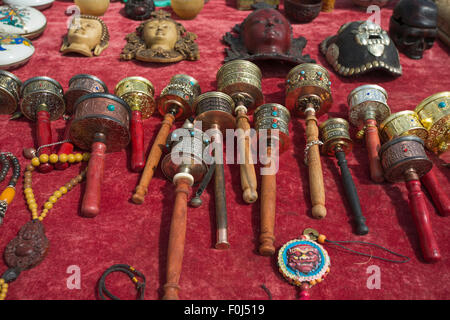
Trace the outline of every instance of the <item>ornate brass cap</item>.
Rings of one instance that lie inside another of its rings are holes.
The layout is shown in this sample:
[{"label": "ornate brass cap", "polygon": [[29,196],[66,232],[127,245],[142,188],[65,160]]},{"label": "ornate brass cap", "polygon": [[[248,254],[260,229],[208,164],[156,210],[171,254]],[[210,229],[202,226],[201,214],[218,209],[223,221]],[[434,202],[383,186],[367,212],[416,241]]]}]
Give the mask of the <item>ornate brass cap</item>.
[{"label": "ornate brass cap", "polygon": [[387,142],[391,140],[396,137],[403,136],[417,136],[425,142],[428,136],[428,133],[421,123],[417,114],[414,111],[406,110],[392,114],[387,118],[380,124],[380,135],[382,142]]},{"label": "ornate brass cap", "polygon": [[450,142],[450,91],[437,93],[423,100],[415,109],[422,124],[429,132],[428,138],[426,141],[426,148],[435,153],[440,153],[444,152],[448,149]]},{"label": "ornate brass cap", "polygon": [[387,103],[388,95],[385,89],[380,86],[372,84],[363,85],[356,88],[348,95],[347,100],[349,108],[349,119],[351,124],[359,128],[363,126],[366,119],[375,119],[379,123],[385,120],[391,113],[391,111]]},{"label": "ornate brass cap", "polygon": [[84,95],[97,92],[101,92],[108,93],[108,89],[106,85],[103,81],[96,77],[92,75],[86,74],[78,74],[69,79],[69,89],[65,92],[64,97],[66,105],[66,113],[72,114],[74,105],[77,100]]},{"label": "ornate brass cap", "polygon": [[262,73],[258,66],[251,62],[246,60],[234,60],[223,65],[218,71],[216,76],[217,82],[218,90],[231,96],[237,106],[240,105],[244,106],[250,115],[254,109],[262,104],[264,99],[261,86]]},{"label": "ornate brass cap", "polygon": [[93,93],[85,95],[78,99],[74,107],[74,114],[70,129],[70,138],[76,146],[84,150],[89,150],[96,134],[103,134],[105,137],[106,152],[115,152],[120,150],[128,144],[130,140],[129,125],[131,117],[131,110],[127,103],[120,98],[112,94],[106,93]]},{"label": "ornate brass cap", "polygon": [[162,91],[160,96],[157,101],[157,106],[161,115],[171,112],[174,113],[176,120],[182,120],[191,116],[193,112],[193,104],[195,100],[201,93],[201,89],[197,80],[189,75],[181,74],[177,74],[171,78],[170,82]]},{"label": "ornate brass cap", "polygon": [[323,154],[330,156],[334,156],[339,149],[347,153],[351,152],[353,144],[352,140],[349,133],[349,123],[345,119],[339,118],[330,118],[324,122],[318,127],[321,133],[323,144],[321,149]]},{"label": "ornate brass cap", "polygon": [[286,83],[286,107],[296,115],[304,117],[307,106],[313,106],[316,111],[316,116],[318,117],[328,111],[332,104],[331,83],[328,71],[323,67],[317,64],[311,63],[305,63],[297,66],[290,70],[287,76]]},{"label": "ornate brass cap", "polygon": [[155,101],[154,97],[155,91],[153,84],[147,79],[143,77],[137,76],[133,76],[122,79],[116,86],[115,89],[115,94],[127,102],[133,112],[135,110],[141,111],[143,119],[148,119],[153,113],[155,109]]},{"label": "ornate brass cap", "polygon": [[36,121],[36,113],[39,106],[45,104],[50,115],[50,119],[51,121],[59,119],[65,113],[65,104],[63,96],[63,89],[59,82],[49,77],[40,76],[31,78],[24,82],[21,89],[21,93],[22,99],[20,107],[21,107],[21,111],[29,120]]},{"label": "ornate brass cap", "polygon": [[386,180],[392,182],[405,181],[407,171],[412,170],[420,177],[427,173],[431,169],[433,165],[432,161],[428,159],[424,147],[424,141],[415,136],[401,136],[403,137],[398,137],[382,145],[379,152],[380,157]]},{"label": "ornate brass cap", "polygon": [[[255,130],[259,131],[262,130],[267,130],[267,137],[271,137],[272,139],[278,135],[279,144],[279,151],[283,152],[288,149],[290,143],[289,134],[290,111],[284,106],[279,104],[273,103],[269,103],[260,106],[255,110],[254,117]],[[275,131],[277,134],[274,135]]]},{"label": "ornate brass cap", "polygon": [[8,71],[0,70],[0,114],[10,114],[14,113],[17,109],[18,104],[20,99],[20,91],[22,83],[18,77]]},{"label": "ornate brass cap", "polygon": [[204,133],[200,130],[194,127],[190,121],[186,120],[182,128],[175,130],[168,138],[168,144],[170,148],[170,152],[162,159],[161,167],[164,174],[168,179],[172,181],[175,175],[179,173],[186,173],[192,175],[194,184],[201,181],[208,170],[208,163],[209,163],[205,157],[204,151],[208,143]]},{"label": "ornate brass cap", "polygon": [[213,127],[217,127],[224,133],[226,129],[235,128],[235,119],[233,115],[235,105],[233,99],[228,95],[222,92],[212,91],[201,94],[196,100],[193,108],[196,115],[195,121],[202,121],[202,127],[205,131]]}]

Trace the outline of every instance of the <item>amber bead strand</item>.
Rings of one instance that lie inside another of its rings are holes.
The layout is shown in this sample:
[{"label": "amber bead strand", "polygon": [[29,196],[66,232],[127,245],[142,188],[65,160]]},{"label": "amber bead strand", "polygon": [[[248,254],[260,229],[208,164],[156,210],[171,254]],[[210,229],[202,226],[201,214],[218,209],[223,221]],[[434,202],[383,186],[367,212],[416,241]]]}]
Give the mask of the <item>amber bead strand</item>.
[{"label": "amber bead strand", "polygon": [[[46,217],[48,212],[52,209],[54,204],[64,195],[84,179],[87,171],[87,167],[78,175],[54,192],[44,204],[44,208],[39,216],[37,210],[38,207],[34,195],[32,187],[32,172],[42,163],[50,162],[53,164],[57,163],[58,161],[63,163],[67,162],[72,163],[70,164],[89,160],[90,154],[88,153],[81,154],[79,153],[66,155],[64,154],[57,155],[57,154],[46,155],[48,154],[42,154],[38,157],[34,157],[31,161],[31,163],[27,165],[24,175],[24,184],[23,182],[24,193],[29,210],[31,211],[33,220],[37,219],[41,221]],[[4,300],[6,297],[8,289],[8,278],[4,276],[0,280],[0,300]]]}]

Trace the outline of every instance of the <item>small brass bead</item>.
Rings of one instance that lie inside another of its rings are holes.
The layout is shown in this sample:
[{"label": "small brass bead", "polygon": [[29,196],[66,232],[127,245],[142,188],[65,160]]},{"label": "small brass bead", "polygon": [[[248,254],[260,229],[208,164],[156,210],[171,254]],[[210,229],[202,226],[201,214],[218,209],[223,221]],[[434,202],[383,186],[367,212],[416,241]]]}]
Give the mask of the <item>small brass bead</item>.
[{"label": "small brass bead", "polygon": [[54,164],[58,162],[59,158],[60,157],[56,154],[51,154],[49,157],[49,159],[50,163]]},{"label": "small brass bead", "polygon": [[46,154],[41,154],[39,157],[39,161],[42,163],[47,163],[49,160],[49,156]]},{"label": "small brass bead", "polygon": [[58,201],[58,198],[54,196],[50,196],[48,200],[50,201],[48,202],[55,203]]},{"label": "small brass bead", "polygon": [[44,204],[44,208],[49,210],[53,208],[53,204],[51,202],[47,202]]},{"label": "small brass bead", "polygon": [[80,162],[83,161],[83,155],[80,153],[76,153],[75,156],[75,160],[76,162]]},{"label": "small brass bead", "polygon": [[62,195],[61,191],[57,190],[59,191],[55,191],[53,195],[57,198],[61,198],[62,196]]},{"label": "small brass bead", "polygon": [[31,160],[31,164],[35,167],[39,166],[40,165],[40,161],[39,158],[35,157]]},{"label": "small brass bead", "polygon": [[64,186],[59,189],[59,190],[62,194],[66,194],[68,192],[67,187]]},{"label": "small brass bead", "polygon": [[32,164],[28,164],[26,167],[26,171],[33,172],[35,168]]},{"label": "small brass bead", "polygon": [[28,171],[25,171],[24,176],[26,178],[31,178],[32,176],[32,172]]},{"label": "small brass bead", "polygon": [[90,158],[90,154],[88,153],[83,153],[83,159],[84,161],[88,161]]},{"label": "small brass bead", "polygon": [[28,206],[30,210],[37,209],[37,205],[35,201],[34,203],[29,204]]},{"label": "small brass bead", "polygon": [[72,164],[73,163],[75,162],[75,158],[74,154],[69,154],[67,157],[67,161]]},{"label": "small brass bead", "polygon": [[59,157],[59,161],[62,163],[66,163],[68,161],[68,157],[67,155],[63,153],[64,154],[60,154]]}]

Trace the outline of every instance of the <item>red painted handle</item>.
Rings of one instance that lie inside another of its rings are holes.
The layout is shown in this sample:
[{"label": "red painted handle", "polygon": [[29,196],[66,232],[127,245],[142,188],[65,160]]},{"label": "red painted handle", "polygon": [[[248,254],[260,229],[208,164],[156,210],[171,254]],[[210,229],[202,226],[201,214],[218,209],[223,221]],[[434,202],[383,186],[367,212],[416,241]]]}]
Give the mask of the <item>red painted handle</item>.
[{"label": "red painted handle", "polygon": [[450,201],[445,188],[444,189],[440,186],[435,174],[433,167],[428,173],[421,177],[421,181],[422,183],[430,194],[434,203],[438,210],[441,215],[446,217],[450,215]]},{"label": "red painted handle", "polygon": [[375,182],[380,183],[384,181],[384,176],[379,157],[378,153],[381,147],[376,120],[372,119],[367,119],[365,123],[366,127],[365,128],[365,137],[366,145],[368,152],[371,179]]},{"label": "red painted handle", "polygon": [[[37,112],[37,143],[39,147],[43,145],[50,144],[53,142],[52,139],[50,116],[49,111],[41,110]],[[39,172],[45,173],[49,172],[53,170],[53,166],[49,163],[44,163],[46,164],[41,164],[38,168]],[[39,154],[46,154],[50,155],[52,152],[52,147],[46,147],[39,150]]]},{"label": "red painted handle", "polygon": [[142,112],[137,110],[133,110],[132,114],[130,126],[131,138],[132,151],[131,160],[131,167],[132,171],[137,172],[141,172],[145,166],[144,153],[144,134],[142,116]]},{"label": "red painted handle", "polygon": [[425,197],[421,189],[421,184],[419,180],[406,181],[406,185],[408,190],[409,205],[417,231],[418,231],[423,257],[428,262],[437,262],[442,258],[436,241],[433,234],[428,212],[425,201]]},{"label": "red painted handle", "polygon": [[103,142],[94,142],[91,149],[91,153],[86,176],[86,187],[83,199],[82,205],[81,212],[84,217],[93,217],[97,216],[100,210],[101,192],[101,186],[103,178],[104,168],[104,160],[105,156],[106,146]]},{"label": "red painted handle", "polygon": [[[72,153],[74,148],[73,144],[69,142],[64,142],[66,143],[61,144],[60,148],[58,152],[58,155],[62,154],[66,154],[67,155]],[[64,136],[63,140],[69,140],[70,137],[69,132],[70,134],[70,129],[71,119],[67,124],[65,129]],[[63,163],[59,162],[55,164],[55,169],[62,170],[63,170],[69,167],[69,163],[67,162]]]}]

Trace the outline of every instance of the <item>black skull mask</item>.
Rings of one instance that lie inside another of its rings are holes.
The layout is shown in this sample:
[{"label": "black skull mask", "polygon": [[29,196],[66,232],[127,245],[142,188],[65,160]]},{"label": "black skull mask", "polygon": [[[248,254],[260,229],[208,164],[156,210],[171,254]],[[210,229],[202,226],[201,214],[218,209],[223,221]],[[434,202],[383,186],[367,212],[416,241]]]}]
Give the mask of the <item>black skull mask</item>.
[{"label": "black skull mask", "polygon": [[320,50],[337,73],[343,76],[354,76],[366,73],[377,69],[386,71],[396,76],[402,75],[402,70],[399,59],[398,51],[394,44],[385,30],[378,25],[370,21],[354,21],[342,25],[336,35],[326,38],[320,45]]},{"label": "black skull mask", "polygon": [[144,20],[149,19],[151,14],[155,9],[155,5],[153,0],[129,0],[125,2],[125,12],[127,16],[128,17],[135,20]]},{"label": "black skull mask", "polygon": [[437,7],[435,3],[430,0],[401,0],[396,6],[391,17],[390,22],[389,32],[392,39],[395,43],[399,51],[403,53],[411,59],[422,59],[425,50],[430,49],[433,45],[437,36]]}]

